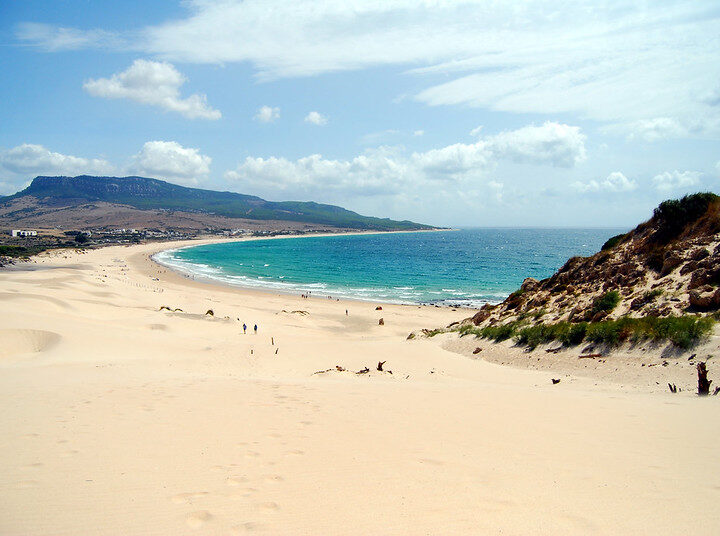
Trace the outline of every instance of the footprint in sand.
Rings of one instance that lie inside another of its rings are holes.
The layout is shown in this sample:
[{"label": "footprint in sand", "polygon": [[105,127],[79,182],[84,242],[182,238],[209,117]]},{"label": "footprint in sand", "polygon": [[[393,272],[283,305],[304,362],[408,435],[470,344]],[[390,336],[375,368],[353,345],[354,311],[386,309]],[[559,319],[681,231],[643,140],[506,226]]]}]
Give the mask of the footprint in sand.
[{"label": "footprint in sand", "polygon": [[212,519],[212,514],[205,510],[200,510],[187,515],[186,520],[187,525],[192,528],[199,528]]},{"label": "footprint in sand", "polygon": [[246,522],[239,525],[236,525],[231,528],[231,535],[238,535],[257,530],[261,529],[263,527],[259,524],[254,522]]},{"label": "footprint in sand", "polygon": [[38,481],[34,480],[22,480],[24,481],[19,481],[17,484],[17,488],[22,489],[28,489],[37,487],[39,485]]},{"label": "footprint in sand", "polygon": [[280,509],[280,507],[278,503],[271,501],[269,502],[265,502],[258,505],[259,507],[265,510],[272,511],[276,511]]},{"label": "footprint in sand", "polygon": [[282,437],[281,433],[273,432],[268,434],[267,433],[267,437],[274,438],[278,438]]},{"label": "footprint in sand", "polygon": [[44,464],[40,462],[38,462],[34,463],[21,466],[23,467],[21,468],[31,470],[37,469],[44,466]]},{"label": "footprint in sand", "polygon": [[229,486],[239,486],[247,482],[248,480],[246,477],[242,476],[238,477],[228,477],[226,480],[226,484]]},{"label": "footprint in sand", "polygon": [[189,492],[187,493],[182,493],[172,496],[170,499],[173,503],[178,504],[192,504],[195,499],[203,497],[209,494],[206,492]]},{"label": "footprint in sand", "polygon": [[305,453],[305,451],[297,449],[292,450],[288,451],[285,454],[288,456],[298,455],[298,456],[306,454]]},{"label": "footprint in sand", "polygon": [[256,458],[260,456],[260,453],[259,453],[255,451],[248,451],[245,453],[245,457],[250,458]]},{"label": "footprint in sand", "polygon": [[264,481],[271,483],[277,483],[281,482],[285,480],[282,476],[278,475],[268,475],[264,477]]}]

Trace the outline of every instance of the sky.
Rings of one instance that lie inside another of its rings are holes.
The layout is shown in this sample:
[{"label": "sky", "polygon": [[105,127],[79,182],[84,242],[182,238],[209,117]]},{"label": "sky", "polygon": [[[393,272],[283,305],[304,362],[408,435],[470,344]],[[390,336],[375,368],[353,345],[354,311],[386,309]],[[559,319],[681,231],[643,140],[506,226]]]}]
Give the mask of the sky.
[{"label": "sky", "polygon": [[659,201],[699,191],[720,191],[720,2],[710,1],[419,0],[309,1],[244,0],[138,1],[0,1],[0,196],[17,192],[38,175],[145,175],[188,186],[256,195],[272,201],[297,200],[336,204],[364,214],[446,226],[630,227],[648,218]]}]

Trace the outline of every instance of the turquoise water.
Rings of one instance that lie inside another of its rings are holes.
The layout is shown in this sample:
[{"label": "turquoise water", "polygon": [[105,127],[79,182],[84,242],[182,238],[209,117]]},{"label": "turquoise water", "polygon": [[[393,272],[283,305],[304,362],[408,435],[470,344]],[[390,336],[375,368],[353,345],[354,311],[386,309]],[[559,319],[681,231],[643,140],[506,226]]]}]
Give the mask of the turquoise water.
[{"label": "turquoise water", "polygon": [[162,252],[154,257],[161,263],[191,275],[208,278],[234,286],[295,293],[396,303],[474,306],[500,301],[517,288],[527,276],[542,279],[551,275],[571,256],[594,254],[608,238],[625,230],[621,229],[470,229],[455,231],[268,239],[197,246]]}]

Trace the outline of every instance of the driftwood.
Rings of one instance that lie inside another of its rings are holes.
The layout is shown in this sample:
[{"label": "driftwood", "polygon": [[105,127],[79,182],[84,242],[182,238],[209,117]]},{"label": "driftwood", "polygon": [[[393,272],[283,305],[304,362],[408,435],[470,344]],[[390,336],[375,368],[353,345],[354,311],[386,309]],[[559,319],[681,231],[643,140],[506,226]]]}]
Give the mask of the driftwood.
[{"label": "driftwood", "polygon": [[355,374],[359,374],[357,375],[369,373],[369,368],[365,367],[365,368],[356,372]]},{"label": "driftwood", "polygon": [[713,396],[719,395],[718,394],[720,391],[720,386],[716,386],[715,390],[714,388]]},{"label": "driftwood", "polygon": [[707,370],[706,365],[703,361],[697,364],[698,380],[698,396],[708,396],[710,387],[712,380],[708,380],[707,375]]},{"label": "driftwood", "polygon": [[378,362],[378,364],[376,370],[382,372],[383,370],[383,365],[387,362],[385,361],[380,361],[382,362]]},{"label": "driftwood", "polygon": [[551,380],[553,385],[560,383],[561,380],[560,379],[556,379],[552,378]]},{"label": "driftwood", "polygon": [[668,383],[668,386],[671,393],[677,393],[677,388],[675,384],[672,384]]},{"label": "driftwood", "polygon": [[379,320],[379,325],[384,325],[385,323],[384,324],[384,320],[385,319],[381,318]]},{"label": "driftwood", "polygon": [[375,309],[376,311],[384,309],[381,307],[383,306],[377,306]]},{"label": "driftwood", "polygon": [[593,353],[595,354],[591,354],[583,355],[579,356],[578,359],[592,358],[592,359],[600,357],[602,357],[602,354],[600,353]]},{"label": "driftwood", "polygon": [[482,350],[482,348],[478,347],[476,347],[473,351],[472,353],[475,354],[477,354],[481,352]]},{"label": "driftwood", "polygon": [[210,309],[206,311],[205,315],[214,316],[214,311],[211,309]]},{"label": "driftwood", "polygon": [[558,348],[548,349],[544,350],[547,352],[545,353],[551,353],[555,354],[561,351],[562,349],[562,347],[558,347]]}]

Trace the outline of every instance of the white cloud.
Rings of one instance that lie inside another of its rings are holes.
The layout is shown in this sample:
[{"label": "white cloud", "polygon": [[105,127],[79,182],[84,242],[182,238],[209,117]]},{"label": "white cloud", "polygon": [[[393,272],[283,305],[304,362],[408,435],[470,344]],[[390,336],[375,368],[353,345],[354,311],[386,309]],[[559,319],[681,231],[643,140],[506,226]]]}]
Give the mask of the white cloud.
[{"label": "white cloud", "polygon": [[[577,127],[554,123],[547,123],[539,127],[531,126],[486,137],[470,144],[459,143],[423,152],[404,154],[400,148],[382,147],[368,151],[350,160],[331,160],[315,154],[294,161],[280,157],[260,158],[248,157],[233,170],[224,174],[227,179],[242,182],[243,186],[258,190],[271,188],[275,190],[288,191],[304,194],[338,191],[362,195],[387,195],[407,189],[436,188],[439,183],[467,184],[481,180],[501,161],[509,161],[570,167],[585,159],[584,136]],[[501,182],[489,184],[496,196],[502,196]]]},{"label": "white cloud", "polygon": [[258,121],[264,123],[270,123],[276,121],[280,116],[280,107],[272,107],[265,105],[260,108],[254,118]]},{"label": "white cloud", "polygon": [[8,150],[0,151],[0,165],[7,170],[18,175],[67,175],[90,174],[107,174],[114,172],[114,167],[104,159],[90,159],[53,152],[41,145],[31,144],[22,144]]},{"label": "white cloud", "polygon": [[305,116],[304,121],[309,123],[314,124],[319,126],[324,125],[328,122],[327,118],[320,113],[316,111],[311,111]]},{"label": "white cloud", "polygon": [[483,127],[481,124],[480,126],[473,128],[469,133],[470,136],[474,137],[479,136],[483,128]]},{"label": "white cloud", "polygon": [[661,191],[667,191],[687,188],[698,184],[701,174],[700,172],[692,171],[686,171],[682,172],[675,170],[661,173],[653,177],[652,181],[655,187]]},{"label": "white cloud", "polygon": [[194,185],[209,174],[210,170],[211,158],[200,153],[198,149],[184,147],[174,141],[149,141],[144,144],[142,149],[133,158],[133,162],[130,168],[131,172],[188,185]]},{"label": "white cloud", "polygon": [[549,0],[530,0],[523,2],[489,2],[478,0],[419,2],[412,0],[353,0],[319,3],[312,0],[193,0],[186,15],[119,35],[102,30],[80,30],[39,25],[21,26],[16,35],[24,41],[50,50],[111,45],[120,50],[140,51],[172,61],[210,63],[251,62],[263,79],[303,76],[392,65],[413,68],[412,75],[440,74],[451,80],[434,86],[434,75],[416,98],[431,105],[466,104],[498,111],[544,113],[574,112],[584,117],[615,123],[662,117],[703,117],[712,111],[720,68],[716,0],[668,0],[657,6],[628,2],[584,0],[559,3]]},{"label": "white cloud", "polygon": [[208,106],[205,95],[193,94],[186,98],[180,98],[180,88],[186,81],[185,77],[170,63],[138,59],[127,69],[108,78],[92,79],[85,82],[82,86],[90,95],[105,98],[124,98],[145,104],[156,106],[169,111],[177,112],[190,119],[198,118],[215,120],[221,117],[221,112]]},{"label": "white cloud", "polygon": [[637,184],[634,180],[628,179],[622,172],[613,172],[608,175],[606,179],[599,181],[591,180],[586,183],[576,182],[572,185],[575,189],[581,192],[602,192],[600,191],[614,193],[628,192],[637,189]]},{"label": "white cloud", "polygon": [[420,129],[421,130],[416,130],[413,132],[413,136],[415,137],[419,137],[424,135],[425,131]]},{"label": "white cloud", "polygon": [[49,51],[76,50],[90,47],[107,48],[116,48],[125,46],[123,41],[117,33],[98,29],[84,31],[72,28],[56,27],[47,24],[37,23],[22,23],[17,26],[16,33],[17,38]]},{"label": "white cloud", "polygon": [[[633,122],[627,123],[614,124],[604,128],[603,132],[614,133],[616,132],[624,134],[628,140],[639,140],[648,142],[652,142],[669,139],[675,139],[688,137],[691,133],[691,129],[676,119],[668,117],[657,117],[655,118],[638,120]],[[696,124],[694,130],[702,130],[702,127]]]},{"label": "white cloud", "polygon": [[521,163],[546,163],[561,167],[571,167],[582,162],[586,159],[585,136],[578,127],[552,122],[547,122],[540,126],[528,126],[512,131],[508,131],[486,138],[490,148],[495,155]]}]

